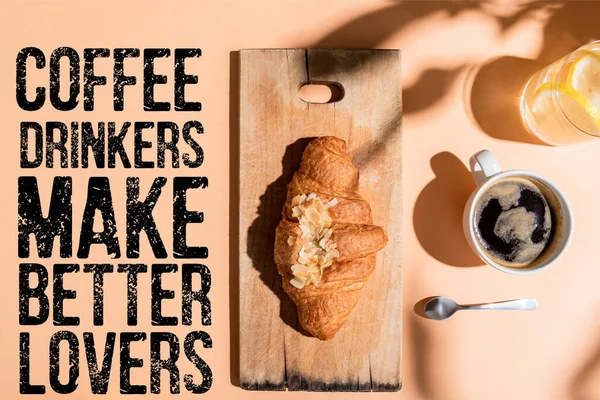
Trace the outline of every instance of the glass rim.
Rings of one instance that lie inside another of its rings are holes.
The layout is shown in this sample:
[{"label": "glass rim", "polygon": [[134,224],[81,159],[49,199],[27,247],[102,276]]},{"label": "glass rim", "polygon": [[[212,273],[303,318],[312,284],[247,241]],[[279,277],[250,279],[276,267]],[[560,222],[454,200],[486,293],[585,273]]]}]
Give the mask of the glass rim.
[{"label": "glass rim", "polygon": [[562,104],[558,99],[559,91],[558,89],[560,72],[562,72],[566,65],[572,55],[586,46],[596,44],[600,45],[600,40],[594,40],[580,46],[576,49],[566,55],[560,60],[560,64],[558,67],[558,71],[555,76],[552,80],[552,98],[553,102],[557,107],[563,115],[575,129],[586,135],[596,138],[600,138],[600,126],[598,129],[597,134],[591,133],[587,131],[582,129],[575,123],[571,119],[564,110]]}]

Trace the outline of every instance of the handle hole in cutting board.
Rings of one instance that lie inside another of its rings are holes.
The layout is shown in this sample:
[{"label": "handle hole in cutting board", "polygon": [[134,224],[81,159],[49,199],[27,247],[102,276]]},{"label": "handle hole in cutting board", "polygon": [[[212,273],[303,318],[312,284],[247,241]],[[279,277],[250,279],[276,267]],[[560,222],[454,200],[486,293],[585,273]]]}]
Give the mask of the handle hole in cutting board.
[{"label": "handle hole in cutting board", "polygon": [[300,87],[298,93],[298,97],[305,102],[316,104],[323,104],[341,101],[344,96],[344,89],[339,83],[327,82],[309,82]]}]

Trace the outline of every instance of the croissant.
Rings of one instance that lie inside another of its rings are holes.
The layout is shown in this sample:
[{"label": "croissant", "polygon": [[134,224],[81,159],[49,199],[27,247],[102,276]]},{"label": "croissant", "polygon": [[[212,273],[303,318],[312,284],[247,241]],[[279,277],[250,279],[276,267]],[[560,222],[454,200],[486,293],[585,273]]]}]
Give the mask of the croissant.
[{"label": "croissant", "polygon": [[335,137],[320,137],[311,141],[304,151],[301,164],[288,186],[286,202],[283,208],[281,221],[276,230],[274,257],[279,273],[282,277],[284,290],[297,306],[299,322],[305,331],[322,340],[332,339],[344,323],[359,300],[362,288],[374,270],[376,262],[376,253],[386,245],[387,237],[383,228],[372,224],[370,204],[359,196],[359,170],[352,162],[346,151],[346,141]]}]

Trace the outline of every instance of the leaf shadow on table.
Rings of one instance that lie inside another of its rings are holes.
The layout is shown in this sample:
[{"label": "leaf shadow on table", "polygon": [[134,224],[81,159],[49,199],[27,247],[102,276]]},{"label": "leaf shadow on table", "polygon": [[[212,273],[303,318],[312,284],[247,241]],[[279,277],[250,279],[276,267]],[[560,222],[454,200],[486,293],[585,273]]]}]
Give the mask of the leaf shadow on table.
[{"label": "leaf shadow on table", "polygon": [[[402,29],[409,24],[423,19],[435,13],[445,13],[445,18],[450,19],[462,11],[472,9],[476,9],[480,6],[475,2],[435,1],[396,1],[391,5],[360,16],[338,27],[308,46],[319,48],[332,48],[367,49],[376,48],[391,36],[401,33]],[[423,110],[431,106],[442,99],[450,89],[453,80],[464,65],[449,69],[433,67],[422,71],[416,83],[408,87],[403,87],[403,115]],[[377,61],[378,53],[370,53],[359,63],[352,63],[345,66],[346,72],[362,69]],[[390,119],[396,117],[389,115]]]},{"label": "leaf shadow on table", "polygon": [[422,247],[434,258],[447,265],[458,267],[472,267],[484,265],[482,261],[476,256],[465,239],[462,226],[462,219],[463,209],[470,195],[476,187],[472,175],[466,167],[454,154],[447,152],[441,152],[431,158],[431,167],[435,175],[434,179],[426,185],[417,198],[413,213],[413,221],[415,233]]},{"label": "leaf shadow on table", "polygon": [[600,13],[600,1],[577,1],[557,2],[533,1],[523,5],[527,12],[545,9],[549,14],[544,28],[542,48],[535,60],[512,56],[496,57],[472,69],[471,78],[467,81],[465,105],[473,120],[485,134],[496,139],[507,141],[541,145],[546,145],[530,133],[523,125],[520,108],[520,97],[528,80],[538,71],[591,40],[600,38],[600,32],[597,27],[597,20]]},{"label": "leaf shadow on table", "polygon": [[[488,5],[493,5],[494,1],[396,1],[391,5],[360,16],[338,27],[308,46],[322,48],[376,48],[393,36],[401,38],[409,24],[434,16],[438,25],[446,21],[451,21],[465,13],[476,11],[492,17],[499,27],[498,37],[508,33],[512,27],[533,12],[548,7],[549,2],[537,1],[520,3],[511,14],[505,15],[490,13]],[[435,64],[436,57],[455,44],[449,35],[446,43],[443,38],[434,46],[426,45],[431,47],[430,61],[424,60],[424,68],[418,72],[418,80],[409,86],[403,85],[403,114],[406,115],[425,110],[443,100],[449,92],[454,80],[458,78],[463,70],[475,67],[470,60],[456,61],[453,66],[441,67]],[[371,60],[367,57],[363,62],[346,65],[347,71],[367,67]]]}]

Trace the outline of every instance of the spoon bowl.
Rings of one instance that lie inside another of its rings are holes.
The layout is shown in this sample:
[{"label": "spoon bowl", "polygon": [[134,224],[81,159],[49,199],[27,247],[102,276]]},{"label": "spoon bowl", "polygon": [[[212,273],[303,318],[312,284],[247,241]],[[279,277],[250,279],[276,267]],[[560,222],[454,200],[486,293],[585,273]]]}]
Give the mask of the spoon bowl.
[{"label": "spoon bowl", "polygon": [[443,320],[451,317],[455,312],[459,310],[459,305],[451,299],[446,297],[435,297],[427,302],[424,307],[427,317],[434,320]]}]

